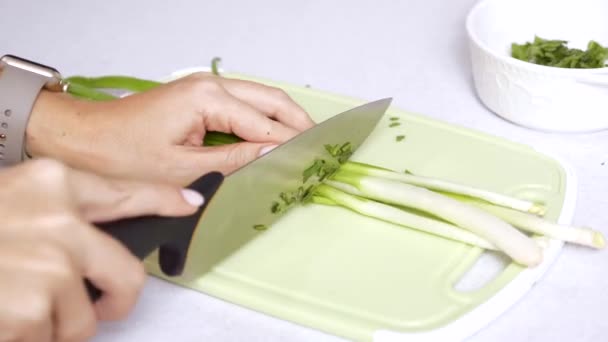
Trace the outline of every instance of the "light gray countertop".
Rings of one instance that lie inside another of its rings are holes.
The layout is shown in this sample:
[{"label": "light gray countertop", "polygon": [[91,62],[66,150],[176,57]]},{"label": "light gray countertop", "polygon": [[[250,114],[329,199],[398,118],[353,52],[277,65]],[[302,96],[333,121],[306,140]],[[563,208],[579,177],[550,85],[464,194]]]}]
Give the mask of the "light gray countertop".
[{"label": "light gray countertop", "polygon": [[[222,56],[224,69],[299,84],[310,84],[316,88],[369,100],[392,95],[396,107],[554,151],[574,167],[579,180],[579,194],[574,223],[589,225],[608,233],[608,132],[589,134],[558,134],[542,133],[515,126],[494,115],[479,102],[473,90],[464,25],[464,17],[476,0],[348,1],[233,1],[64,1],[0,0],[0,53],[10,53],[52,65],[67,75],[133,74],[141,77],[158,78],[180,68],[208,64],[213,56]],[[569,246],[546,275],[519,304],[474,337],[471,341],[603,341],[608,330],[608,254]],[[148,283],[137,307],[127,321],[101,325],[96,341],[339,341],[336,337],[276,319],[152,278]]]}]

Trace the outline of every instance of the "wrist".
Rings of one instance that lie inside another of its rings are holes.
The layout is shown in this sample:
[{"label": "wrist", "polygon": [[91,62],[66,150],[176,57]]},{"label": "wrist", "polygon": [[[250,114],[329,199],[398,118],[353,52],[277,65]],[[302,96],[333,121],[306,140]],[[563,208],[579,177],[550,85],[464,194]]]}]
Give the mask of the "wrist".
[{"label": "wrist", "polygon": [[87,114],[93,104],[78,100],[65,93],[58,93],[42,90],[35,101],[29,121],[26,128],[25,147],[26,153],[32,157],[46,157],[58,159],[68,163],[72,162],[76,155],[88,152],[84,150],[89,146],[84,139],[89,128],[91,119]]}]

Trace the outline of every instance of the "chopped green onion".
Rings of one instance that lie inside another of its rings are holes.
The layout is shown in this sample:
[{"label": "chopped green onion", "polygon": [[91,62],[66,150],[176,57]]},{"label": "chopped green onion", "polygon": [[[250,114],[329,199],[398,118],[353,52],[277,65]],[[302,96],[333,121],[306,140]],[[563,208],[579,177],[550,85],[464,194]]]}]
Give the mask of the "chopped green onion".
[{"label": "chopped green onion", "polygon": [[534,64],[564,68],[580,68],[584,69],[595,68],[602,68],[608,66],[608,48],[604,47],[597,42],[592,40],[588,42],[586,51],[579,49],[567,47],[567,41],[561,40],[551,40],[545,39],[535,36],[533,42],[527,42],[523,44],[512,43],[511,48],[511,57]]},{"label": "chopped green onion", "polygon": [[254,229],[260,231],[267,230],[268,226],[263,224],[257,224],[253,226]]},{"label": "chopped green onion", "polygon": [[325,163],[325,161],[321,159],[316,159],[312,165],[303,171],[303,183],[306,183],[313,175],[317,175],[324,171],[320,170],[324,167]]}]

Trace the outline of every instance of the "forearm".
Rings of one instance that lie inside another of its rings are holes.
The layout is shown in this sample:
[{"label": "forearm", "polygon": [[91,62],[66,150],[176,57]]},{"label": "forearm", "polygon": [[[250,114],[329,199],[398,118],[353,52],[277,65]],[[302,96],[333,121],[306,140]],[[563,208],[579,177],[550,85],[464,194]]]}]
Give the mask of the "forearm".
[{"label": "forearm", "polygon": [[68,94],[48,92],[43,90],[38,97],[34,105],[26,131],[26,151],[32,158],[47,157],[56,159],[77,167],[87,166],[96,159],[94,145],[96,130],[101,128],[96,121],[91,109],[94,104],[89,102],[78,100]]}]

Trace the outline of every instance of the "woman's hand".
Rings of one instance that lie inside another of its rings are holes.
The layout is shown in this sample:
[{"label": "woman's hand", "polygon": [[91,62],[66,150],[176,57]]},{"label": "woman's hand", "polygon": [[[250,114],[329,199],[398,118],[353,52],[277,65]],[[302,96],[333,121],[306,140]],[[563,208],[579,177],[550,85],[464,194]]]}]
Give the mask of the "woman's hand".
[{"label": "woman's hand", "polygon": [[[43,159],[28,162],[16,167],[0,171],[0,219],[0,319],[0,341],[48,342],[83,341],[95,334],[96,321],[121,319],[131,310],[144,283],[145,275],[142,264],[120,243],[88,223],[126,217],[153,214],[168,216],[192,215],[204,200],[198,193],[169,186],[108,179],[71,169],[56,161]],[[93,305],[85,291],[84,278],[88,279],[105,294]]]},{"label": "woman's hand", "polygon": [[[43,92],[35,105],[27,131],[27,149],[31,156],[44,156],[59,159],[75,167],[109,175],[147,180],[153,180],[185,185],[209,171],[220,171],[226,174],[231,172],[314,125],[309,116],[281,90],[256,83],[219,77],[204,73],[197,73],[144,92],[108,102],[79,101],[67,96]],[[201,147],[206,131],[216,131],[236,134],[247,142],[215,147]]]}]

